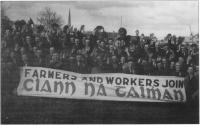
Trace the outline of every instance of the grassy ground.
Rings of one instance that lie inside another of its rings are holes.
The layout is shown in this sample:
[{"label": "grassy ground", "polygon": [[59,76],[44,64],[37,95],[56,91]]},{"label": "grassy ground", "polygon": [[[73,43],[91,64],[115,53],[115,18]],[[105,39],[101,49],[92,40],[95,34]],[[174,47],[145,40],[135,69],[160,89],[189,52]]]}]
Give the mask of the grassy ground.
[{"label": "grassy ground", "polygon": [[16,80],[13,84],[13,81],[4,75],[2,78],[1,85],[2,100],[1,101],[2,106],[1,119],[2,123],[19,123],[17,124],[26,123],[24,124],[31,123],[47,123],[51,124],[55,123],[59,124],[60,123],[113,123],[166,123],[198,123],[198,111],[194,111],[184,104],[155,103],[135,102],[126,102],[106,101],[84,100],[67,99],[45,98],[33,97],[17,96],[12,93],[13,88],[17,87]]}]

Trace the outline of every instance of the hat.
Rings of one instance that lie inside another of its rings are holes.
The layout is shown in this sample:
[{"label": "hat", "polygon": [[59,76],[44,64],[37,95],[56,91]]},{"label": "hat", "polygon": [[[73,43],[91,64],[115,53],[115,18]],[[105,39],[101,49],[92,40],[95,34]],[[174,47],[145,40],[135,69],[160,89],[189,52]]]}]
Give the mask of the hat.
[{"label": "hat", "polygon": [[125,34],[127,34],[127,30],[123,27],[121,27],[118,31],[118,33],[122,33],[123,32]]}]

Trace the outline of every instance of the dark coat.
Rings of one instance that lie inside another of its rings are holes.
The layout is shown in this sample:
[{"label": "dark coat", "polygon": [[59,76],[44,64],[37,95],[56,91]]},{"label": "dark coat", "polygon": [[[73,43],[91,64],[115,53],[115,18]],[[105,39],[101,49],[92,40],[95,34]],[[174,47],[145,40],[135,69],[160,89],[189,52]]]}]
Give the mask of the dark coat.
[{"label": "dark coat", "polygon": [[188,76],[186,76],[185,79],[184,84],[185,82],[185,87],[186,93],[187,101],[191,101],[192,100],[192,96],[197,90],[198,92],[199,87],[199,83],[198,79],[194,76],[191,78]]}]

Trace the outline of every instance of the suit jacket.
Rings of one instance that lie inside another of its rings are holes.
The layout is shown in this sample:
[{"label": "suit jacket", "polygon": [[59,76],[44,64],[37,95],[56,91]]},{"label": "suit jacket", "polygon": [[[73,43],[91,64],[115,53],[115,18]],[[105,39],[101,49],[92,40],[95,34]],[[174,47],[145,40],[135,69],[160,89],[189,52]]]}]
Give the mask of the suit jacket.
[{"label": "suit jacket", "polygon": [[194,94],[194,92],[198,91],[199,87],[199,83],[198,79],[194,76],[192,77],[186,76],[184,81],[185,85],[186,94],[188,102],[189,101],[193,100],[192,99],[192,95]]}]

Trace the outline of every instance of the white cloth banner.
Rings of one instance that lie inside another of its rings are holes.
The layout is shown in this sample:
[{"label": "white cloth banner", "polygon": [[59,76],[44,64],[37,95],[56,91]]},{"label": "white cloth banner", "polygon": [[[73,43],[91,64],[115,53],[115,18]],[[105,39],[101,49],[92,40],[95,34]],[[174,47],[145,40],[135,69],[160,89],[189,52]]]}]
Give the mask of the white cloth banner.
[{"label": "white cloth banner", "polygon": [[20,67],[20,74],[21,76],[19,85],[17,91],[18,95],[29,96],[49,97],[54,98],[60,98],[83,99],[105,100],[120,101],[134,101],[157,102],[186,102],[186,97],[184,83],[184,78],[177,77],[171,76],[152,76],[138,75],[118,73],[93,74],[82,74],[54,69],[38,67]]}]

